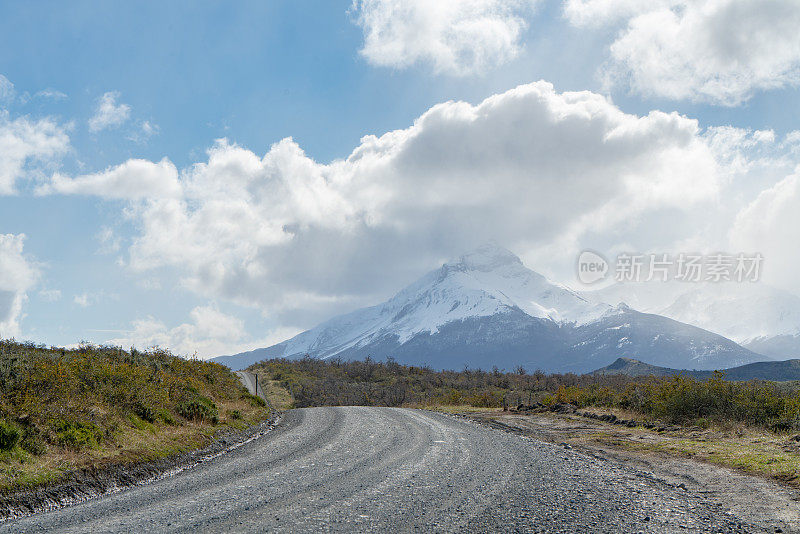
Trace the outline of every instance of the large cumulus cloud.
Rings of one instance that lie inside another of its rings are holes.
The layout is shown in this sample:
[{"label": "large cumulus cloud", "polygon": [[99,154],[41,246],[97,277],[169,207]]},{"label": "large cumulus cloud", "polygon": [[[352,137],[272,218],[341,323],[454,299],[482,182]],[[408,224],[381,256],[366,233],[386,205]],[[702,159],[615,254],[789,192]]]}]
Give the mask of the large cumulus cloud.
[{"label": "large cumulus cloud", "polygon": [[164,184],[175,184],[175,170],[166,162],[147,165],[126,163],[105,173],[73,179],[59,177],[58,190],[113,196],[106,183],[118,180],[123,166],[129,190],[137,190],[136,168],[141,169],[142,190],[154,190],[153,197],[132,202],[127,210],[137,230],[129,249],[128,265],[137,272],[171,267],[182,273],[183,283],[198,294],[261,308],[264,312],[293,322],[293,312],[303,312],[303,322],[386,295],[430,266],[494,236],[520,251],[557,243],[562,236],[613,228],[648,210],[660,208],[682,209],[715,196],[719,188],[718,165],[695,120],[656,111],[642,117],[624,113],[606,98],[590,92],[559,93],[547,82],[536,82],[495,95],[479,103],[449,102],[434,106],[407,128],[364,138],[347,158],[323,164],[312,159],[290,138],[276,143],[263,157],[222,139],[208,151],[208,160],[181,171],[177,185],[157,186],[159,171]]}]

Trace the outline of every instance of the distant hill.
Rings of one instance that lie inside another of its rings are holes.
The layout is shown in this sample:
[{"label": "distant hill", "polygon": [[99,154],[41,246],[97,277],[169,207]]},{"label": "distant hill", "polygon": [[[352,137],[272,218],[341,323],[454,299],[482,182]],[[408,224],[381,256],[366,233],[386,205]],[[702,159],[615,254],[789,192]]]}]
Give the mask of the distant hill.
[{"label": "distant hill", "polygon": [[600,375],[621,374],[634,377],[643,376],[668,376],[682,373],[688,376],[694,376],[700,378],[710,375],[712,371],[692,371],[675,369],[648,364],[635,359],[620,357],[611,364],[596,370],[591,373],[593,375]]},{"label": "distant hill", "polygon": [[[775,381],[781,381],[800,380],[800,359],[790,359],[792,360],[758,362],[722,370],[726,379],[736,381],[743,381],[757,379]],[[704,379],[710,377],[714,371],[683,370],[657,366],[648,364],[635,359],[625,358],[619,358],[608,366],[596,370],[591,374],[622,374],[630,376],[670,376],[680,374],[700,379]]]}]

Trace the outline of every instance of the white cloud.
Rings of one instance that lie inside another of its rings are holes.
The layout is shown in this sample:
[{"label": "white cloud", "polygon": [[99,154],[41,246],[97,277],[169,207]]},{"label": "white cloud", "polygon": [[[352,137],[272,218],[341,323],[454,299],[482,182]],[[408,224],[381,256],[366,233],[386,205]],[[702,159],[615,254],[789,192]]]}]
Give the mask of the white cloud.
[{"label": "white cloud", "polygon": [[144,121],[141,127],[142,131],[145,136],[149,137],[158,133],[159,129],[158,125],[152,124],[148,121]]},{"label": "white cloud", "polygon": [[180,355],[207,358],[227,354],[232,354],[271,345],[298,333],[298,329],[286,328],[277,329],[264,337],[249,341],[242,320],[222,312],[214,306],[195,307],[190,314],[192,321],[170,328],[160,321],[152,317],[134,321],[132,330],[123,337],[107,340],[107,344],[125,347],[133,346],[142,349],[161,347]]},{"label": "white cloud", "polygon": [[73,303],[82,308],[85,308],[96,305],[102,301],[107,300],[119,301],[120,296],[116,293],[108,293],[103,290],[92,292],[86,292],[74,295],[73,299]]},{"label": "white cloud", "polygon": [[105,92],[98,100],[94,115],[89,119],[88,123],[90,131],[97,132],[110,128],[118,127],[124,123],[129,119],[131,109],[129,105],[122,103],[116,103],[120,96],[119,92]]},{"label": "white cloud", "polygon": [[457,75],[479,73],[499,64],[505,63],[517,56],[521,49],[521,34],[527,28],[526,16],[530,15],[537,0],[353,0],[353,10],[364,33],[364,46],[360,52],[371,64],[402,69],[418,63],[429,63],[435,72]]},{"label": "white cloud", "polygon": [[157,124],[153,124],[148,121],[144,121],[141,125],[141,135],[140,137],[144,142],[152,136],[158,134],[160,130],[159,126]]},{"label": "white cloud", "polygon": [[618,23],[641,14],[651,12],[655,10],[680,4],[683,0],[564,0],[563,7],[564,16],[572,24],[579,27],[595,27]]},{"label": "white cloud", "polygon": [[138,159],[131,159],[117,166],[109,168],[102,172],[70,178],[57,173],[52,176],[50,182],[40,185],[36,190],[37,194],[44,195],[56,193],[71,195],[95,195],[113,199],[168,198],[178,197],[181,193],[181,187],[178,180],[178,171],[170,161],[164,159],[157,163]]},{"label": "white cloud", "polygon": [[62,294],[61,290],[55,289],[50,289],[48,290],[43,290],[39,291],[39,295],[41,299],[47,302],[56,302],[62,298]]},{"label": "white cloud", "polygon": [[21,336],[20,321],[23,316],[22,309],[24,303],[27,299],[27,293],[36,283],[40,274],[38,266],[29,258],[24,255],[23,250],[25,235],[0,234],[0,339]]},{"label": "white cloud", "polygon": [[97,301],[97,296],[87,293],[81,293],[83,294],[73,296],[73,302],[77,305],[83,308],[88,307],[93,304]]},{"label": "white cloud", "polygon": [[800,289],[800,281],[797,267],[800,263],[800,250],[797,246],[800,238],[800,166],[795,172],[761,193],[739,213],[730,234],[731,241],[738,249],[761,253],[764,257],[764,265],[763,269],[765,280],[774,285],[795,290]]},{"label": "white cloud", "polygon": [[571,0],[565,4],[565,13],[570,21],[578,25],[591,25],[592,21],[610,24],[620,19],[629,20],[610,47],[610,61],[605,77],[609,83],[628,85],[637,94],[680,100],[686,99],[732,106],[741,104],[758,91],[798,85],[800,77],[800,4],[795,0],[695,0],[644,2],[610,2],[606,0]]},{"label": "white cloud", "polygon": [[64,100],[68,98],[67,94],[61,91],[51,88],[46,88],[46,89],[39,91],[34,94],[34,98],[41,98],[53,100]]},{"label": "white cloud", "polygon": [[160,131],[159,126],[149,121],[142,121],[137,128],[130,132],[127,139],[139,144],[145,144],[152,136],[157,135]]},{"label": "white cloud", "polygon": [[0,73],[0,102],[13,100],[15,93],[15,87],[13,83],[6,77]]},{"label": "white cloud", "polygon": [[717,159],[730,173],[743,174],[753,170],[757,167],[779,167],[781,173],[785,173],[787,164],[792,168],[794,164],[787,148],[786,141],[778,143],[774,130],[758,130],[746,129],[729,126],[707,128],[705,136]]},{"label": "white cloud", "polygon": [[36,164],[43,166],[51,166],[64,154],[69,150],[70,142],[66,127],[60,125],[48,118],[36,120],[32,120],[26,117],[20,117],[12,120],[7,112],[0,110],[0,195],[15,194],[17,181],[23,177],[28,169]]},{"label": "white cloud", "polygon": [[[536,82],[494,96],[477,105],[453,101],[433,107],[406,129],[364,138],[347,159],[321,164],[310,159],[291,138],[275,144],[264,157],[221,140],[209,152],[208,161],[191,166],[179,175],[181,197],[161,195],[130,203],[127,212],[138,230],[129,249],[129,266],[140,273],[167,266],[181,272],[184,285],[201,295],[257,307],[287,324],[300,324],[385,295],[440,260],[495,236],[520,252],[592,231],[624,225],[645,211],[660,208],[680,210],[715,197],[719,186],[718,166],[695,121],[673,114],[654,112],[642,117],[623,113],[603,96],[587,92],[557,93],[548,82]],[[96,191],[107,197],[113,189],[104,182]],[[130,184],[148,180],[136,178],[132,170]]]},{"label": "white cloud", "polygon": [[118,252],[121,247],[121,238],[115,234],[113,229],[108,227],[103,227],[97,235],[96,238],[100,243],[100,247],[98,250],[98,254],[112,254]]}]

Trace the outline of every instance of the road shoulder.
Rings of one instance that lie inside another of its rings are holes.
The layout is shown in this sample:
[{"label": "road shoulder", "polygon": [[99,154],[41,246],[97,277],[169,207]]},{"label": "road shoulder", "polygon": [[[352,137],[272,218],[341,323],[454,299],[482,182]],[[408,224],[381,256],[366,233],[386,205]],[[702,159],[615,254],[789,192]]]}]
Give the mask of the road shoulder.
[{"label": "road shoulder", "polygon": [[600,460],[623,463],[698,497],[710,498],[724,504],[732,513],[754,524],[779,524],[782,532],[800,532],[800,491],[769,479],[740,472],[736,470],[689,458],[675,456],[663,452],[634,447],[629,444],[646,440],[645,429],[622,427],[570,414],[549,413],[521,414],[510,412],[465,413],[461,416],[491,427],[541,440],[577,450]]}]

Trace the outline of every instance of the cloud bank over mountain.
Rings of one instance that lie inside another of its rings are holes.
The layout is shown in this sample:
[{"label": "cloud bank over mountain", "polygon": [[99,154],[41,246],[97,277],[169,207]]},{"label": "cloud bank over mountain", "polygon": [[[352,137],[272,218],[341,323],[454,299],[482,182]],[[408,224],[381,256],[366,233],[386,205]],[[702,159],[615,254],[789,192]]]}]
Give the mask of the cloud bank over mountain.
[{"label": "cloud bank over mountain", "polygon": [[46,190],[133,199],[126,211],[138,231],[129,248],[128,266],[139,272],[171,266],[181,273],[184,284],[200,295],[255,306],[272,315],[313,308],[326,312],[343,303],[358,303],[385,292],[441,258],[498,235],[511,244],[525,244],[528,248],[557,242],[563,235],[611,229],[649,210],[687,208],[715,197],[719,190],[719,167],[695,120],[655,110],[644,116],[625,114],[605,97],[590,92],[558,93],[549,82],[536,82],[493,96],[477,104],[448,102],[432,107],[407,128],[364,138],[346,159],[323,164],[311,159],[290,137],[275,144],[263,157],[223,139],[208,151],[208,159],[178,172],[168,160],[155,163],[135,159],[101,173],[73,178],[56,176]]}]

